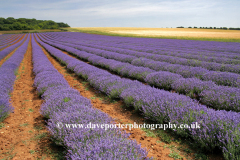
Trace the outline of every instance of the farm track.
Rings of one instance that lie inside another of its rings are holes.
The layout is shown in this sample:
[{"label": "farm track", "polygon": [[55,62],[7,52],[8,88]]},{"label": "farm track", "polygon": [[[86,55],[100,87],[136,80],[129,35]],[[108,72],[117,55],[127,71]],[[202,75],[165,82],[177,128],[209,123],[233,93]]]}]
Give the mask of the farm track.
[{"label": "farm track", "polygon": [[3,122],[4,126],[0,131],[0,159],[26,160],[30,160],[40,158],[50,159],[47,154],[46,150],[51,151],[55,149],[50,146],[51,142],[47,131],[45,125],[45,120],[43,116],[39,113],[40,106],[43,102],[39,96],[37,95],[36,88],[33,87],[34,79],[35,77],[33,73],[32,58],[32,53],[31,40],[30,40],[27,51],[24,56],[24,58],[19,67],[17,77],[14,84],[14,89],[11,95],[11,102],[15,112],[10,114]]},{"label": "farm track", "polygon": [[[83,80],[79,78],[76,74],[68,71],[65,66],[62,65],[54,58],[42,47],[42,49],[47,56],[49,60],[53,65],[64,77],[68,82],[71,87],[79,91],[79,92],[82,96],[87,98],[91,100],[92,105],[96,108],[107,114],[114,119],[116,123],[125,124],[129,124],[129,123],[133,124],[135,122],[138,124],[143,124],[144,120],[138,113],[134,113],[124,107],[124,103],[121,101],[114,101],[112,104],[107,98],[106,100],[106,95],[104,95],[100,93]],[[130,138],[130,139],[135,140],[139,143],[141,143],[142,148],[147,148],[147,150],[150,150],[148,154],[148,157],[154,157],[158,159],[162,159],[167,160],[173,159],[168,156],[169,153],[171,153],[170,149],[166,148],[163,147],[165,143],[163,142],[159,143],[155,143],[161,140],[159,138],[147,137],[145,134],[147,133],[140,129],[133,129],[130,131],[127,129],[124,130],[128,133],[131,133]],[[186,160],[186,158],[183,159]]]},{"label": "farm track", "polygon": [[[19,40],[12,44],[5,47],[1,49],[0,50],[1,51],[7,48],[8,47],[9,47],[17,43],[23,39],[24,35],[22,35],[22,36]],[[11,40],[11,42],[12,42],[12,41]]]}]

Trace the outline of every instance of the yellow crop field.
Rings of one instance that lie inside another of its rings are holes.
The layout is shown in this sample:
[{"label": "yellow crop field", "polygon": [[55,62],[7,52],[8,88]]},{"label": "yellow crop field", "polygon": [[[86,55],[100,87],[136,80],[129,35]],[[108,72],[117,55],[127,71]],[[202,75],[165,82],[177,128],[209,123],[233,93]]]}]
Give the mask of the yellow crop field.
[{"label": "yellow crop field", "polygon": [[121,27],[75,27],[67,29],[70,31],[78,31],[82,32],[100,34],[125,36],[142,37],[164,38],[188,39],[199,40],[208,40],[227,41],[233,41],[240,42],[240,31],[238,30],[232,30],[214,29],[210,29],[188,28],[141,28]]}]

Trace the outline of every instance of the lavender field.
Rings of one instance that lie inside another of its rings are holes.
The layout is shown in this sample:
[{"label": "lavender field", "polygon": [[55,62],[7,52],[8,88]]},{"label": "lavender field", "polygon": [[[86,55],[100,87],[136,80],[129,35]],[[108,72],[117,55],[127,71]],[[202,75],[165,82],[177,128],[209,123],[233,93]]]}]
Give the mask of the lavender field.
[{"label": "lavender field", "polygon": [[40,33],[9,35],[0,35],[0,59],[3,64],[0,67],[0,118],[2,122],[14,109],[10,101],[12,92],[17,70],[30,43],[31,49],[34,79],[34,86],[39,97],[44,101],[41,105],[40,113],[48,119],[47,127],[54,140],[57,144],[65,147],[67,151],[66,159],[152,159],[147,157],[148,151],[135,141],[130,139],[128,134],[123,132],[119,129],[95,129],[71,130],[57,127],[59,121],[68,124],[84,124],[93,123],[106,124],[114,121],[109,115],[93,107],[89,99],[81,95],[77,90],[73,89],[60,73],[51,63],[43,52],[42,47],[60,63],[73,73],[88,82],[95,89],[114,100],[122,100],[127,107],[132,107],[143,115],[144,119],[148,119],[155,123],[193,124],[197,122],[202,127],[198,129],[173,129],[172,132],[181,137],[189,139],[202,150],[213,152],[217,149],[221,151],[225,160],[240,160],[240,44],[233,42],[223,42],[165,39],[143,38],[120,37],[68,32],[48,32]]}]

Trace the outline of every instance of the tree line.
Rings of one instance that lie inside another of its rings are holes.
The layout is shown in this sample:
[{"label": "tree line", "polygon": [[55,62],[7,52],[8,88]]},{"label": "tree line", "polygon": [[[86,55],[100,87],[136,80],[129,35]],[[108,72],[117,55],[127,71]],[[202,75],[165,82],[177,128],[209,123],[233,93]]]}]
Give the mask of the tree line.
[{"label": "tree line", "polygon": [[51,20],[37,20],[33,18],[34,19],[20,18],[16,19],[12,17],[4,18],[0,17],[0,31],[18,30],[33,30],[50,29],[57,29],[65,27],[70,27],[67,23],[59,22],[55,22]]},{"label": "tree line", "polygon": [[[230,30],[240,30],[240,28],[236,28],[230,27],[231,28],[223,27],[218,27],[220,28],[216,27],[198,27],[201,29],[217,29]],[[199,28],[197,27],[193,26],[195,27],[186,27],[189,28]],[[180,27],[176,27],[179,28],[185,28],[182,26],[178,26]]]}]

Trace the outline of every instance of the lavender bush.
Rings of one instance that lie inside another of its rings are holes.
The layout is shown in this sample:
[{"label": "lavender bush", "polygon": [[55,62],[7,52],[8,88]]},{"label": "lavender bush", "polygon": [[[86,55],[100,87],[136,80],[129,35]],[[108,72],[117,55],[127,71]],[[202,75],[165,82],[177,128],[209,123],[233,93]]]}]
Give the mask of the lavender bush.
[{"label": "lavender bush", "polygon": [[14,43],[15,43],[24,35],[19,36],[21,35],[16,35],[14,36],[10,39],[2,39],[5,41],[0,41],[0,51],[1,49],[13,44]]},{"label": "lavender bush", "polygon": [[[216,75],[223,74],[218,78],[214,78],[216,82],[222,82],[227,85],[226,80],[231,79],[228,85],[233,85],[237,84],[237,80],[238,75],[231,73],[226,73],[216,72],[215,75],[207,74],[210,76],[205,76],[205,81],[195,78],[184,78],[180,75],[185,75],[185,77],[189,77],[186,75],[191,75],[190,77],[200,77],[206,73],[206,69],[195,67],[195,69],[188,69],[188,65],[184,70],[181,66],[175,66],[163,64],[160,62],[154,65],[151,60],[145,58],[141,58],[133,60],[133,64],[139,65],[146,64],[151,66],[154,68],[159,65],[161,66],[162,70],[170,70],[170,72],[164,71],[155,71],[145,67],[139,67],[126,63],[104,58],[93,54],[84,52],[70,47],[55,43],[51,43],[61,49],[68,51],[82,59],[90,61],[93,64],[106,68],[119,74],[126,77],[130,77],[139,80],[143,81],[151,85],[157,86],[162,89],[169,90],[173,89],[175,91],[179,93],[188,95],[192,98],[198,99],[204,104],[217,109],[225,109],[239,112],[240,103],[234,103],[240,101],[239,96],[227,96],[231,94],[236,95],[240,95],[239,89],[234,87],[230,88],[226,86],[222,87],[221,92],[217,95],[224,98],[215,98],[216,96],[214,92],[208,92],[210,94],[201,94],[203,90],[207,92],[210,89],[216,91],[220,88],[211,81],[211,77],[216,77]],[[96,71],[85,66],[84,63],[81,65],[75,65],[78,63],[74,60],[67,64],[70,70],[74,68],[71,66],[77,66],[74,70],[78,75],[86,79],[88,77],[86,73],[91,72],[97,73]],[[231,75],[224,79],[224,75]],[[172,73],[171,72],[175,72],[182,73],[180,74]],[[117,95],[112,97],[118,97]],[[212,73],[212,71],[208,73]],[[231,90],[231,92],[228,91]]]},{"label": "lavender bush", "polygon": [[[207,80],[210,80],[215,82],[220,85],[225,85],[235,87],[239,87],[239,83],[234,80],[236,79],[240,79],[240,75],[235,73],[221,72],[219,72],[218,77],[217,79],[216,76],[211,76],[213,71],[210,71],[204,68],[200,67],[185,66],[180,64],[172,64],[167,62],[163,62],[157,61],[151,59],[147,59],[150,57],[145,58],[143,58],[147,56],[142,56],[142,58],[139,54],[138,56],[126,57],[126,55],[122,55],[118,53],[114,52],[102,52],[104,51],[99,52],[99,49],[95,49],[90,47],[84,47],[77,45],[66,43],[57,43],[50,40],[46,40],[42,38],[43,41],[54,46],[56,46],[62,49],[67,50],[74,54],[76,54],[77,51],[72,48],[68,47],[66,46],[70,46],[78,49],[84,51],[101,56],[102,56],[108,59],[109,58],[114,59],[118,61],[127,62],[140,67],[147,67],[154,70],[159,71],[167,71],[179,74],[183,76],[185,78],[191,78],[195,77],[200,79],[205,80],[204,76],[209,75]],[[88,59],[90,55],[89,54],[88,57],[84,57]],[[235,67],[235,68],[239,69],[239,66]],[[134,54],[138,54],[135,51]],[[221,64],[218,65],[222,66]],[[228,81],[228,83],[225,82]],[[229,67],[232,68],[234,67]]]},{"label": "lavender bush", "polygon": [[[205,68],[209,70],[218,71],[225,71],[229,72],[240,73],[240,61],[236,60],[222,60],[222,58],[216,57],[215,57],[210,60],[216,60],[216,62],[209,62],[193,59],[181,58],[181,56],[176,57],[173,55],[164,55],[151,51],[153,52],[145,51],[147,52],[141,51],[142,52],[132,50],[122,49],[116,47],[112,47],[100,45],[92,44],[86,44],[79,42],[74,41],[70,38],[64,38],[65,41],[61,40],[60,41],[66,43],[67,40],[69,44],[69,41],[74,44],[81,44],[80,48],[76,47],[82,50],[86,50],[90,52],[95,48],[99,50],[104,50],[107,52],[109,51],[114,52],[118,54],[119,53],[130,55],[138,57],[143,57],[159,61],[162,61],[174,64],[178,64]],[[227,64],[230,63],[233,62],[238,65],[231,64]],[[201,57],[197,59],[202,59],[202,56],[198,56]],[[55,41],[59,41],[56,37]],[[170,51],[174,51],[176,50],[172,50]],[[225,64],[222,63],[227,63]]]},{"label": "lavender bush", "polygon": [[5,57],[15,49],[21,45],[26,39],[27,38],[23,38],[21,41],[13,45],[6,48],[1,51],[0,52],[0,60],[1,60]]},{"label": "lavender bush", "polygon": [[[0,68],[0,111],[0,121],[2,121],[7,115],[11,111],[13,111],[13,108],[9,102],[10,97],[9,96],[9,95],[13,89],[14,82],[16,77],[16,72],[17,74],[18,67],[23,59],[27,49],[30,36],[28,35],[26,40],[15,52],[10,58],[6,60]],[[17,46],[17,45],[13,45],[15,48],[11,49],[14,50]],[[22,40],[18,45],[20,45],[24,40]],[[3,53],[8,53],[6,52],[5,52]],[[0,55],[1,57],[1,52]]]},{"label": "lavender bush", "polygon": [[[82,33],[75,33],[65,32],[59,33],[53,32],[55,33],[41,33],[45,37],[52,40],[64,42],[71,43],[94,48],[104,49],[115,52],[121,53],[126,53],[130,51],[139,52],[144,52],[165,55],[180,56],[178,55],[187,56],[183,58],[188,58],[192,56],[196,57],[196,56],[202,59],[213,61],[221,59],[228,60],[226,59],[236,60],[240,60],[239,51],[240,47],[239,43],[226,42],[202,41],[183,40],[169,39],[160,39],[144,38],[116,37],[108,36],[94,35]],[[68,41],[63,41],[66,39]],[[218,63],[223,63],[222,61]]]},{"label": "lavender bush", "polygon": [[[155,72],[147,75],[146,79],[145,77],[145,82],[146,82],[151,85],[158,86],[156,87],[162,88],[167,90],[171,90],[172,88],[172,84],[179,79],[183,77],[181,75],[168,72],[164,71],[158,71],[160,72]],[[188,93],[187,91],[186,93]]]},{"label": "lavender bush", "polygon": [[[136,87],[123,89],[120,94],[119,97],[123,99],[126,104],[131,105],[142,112],[146,117],[159,123],[168,122],[179,124],[191,124],[197,121],[202,128],[198,129],[189,128],[184,130],[178,128],[175,132],[181,136],[193,138],[195,143],[201,147],[210,150],[212,150],[217,147],[222,149],[225,158],[230,159],[239,159],[240,155],[239,139],[240,135],[239,129],[240,119],[239,120],[240,113],[234,112],[233,111],[217,110],[212,109],[200,104],[195,100],[193,100],[189,97],[175,93],[172,93],[147,86],[142,84]],[[80,66],[77,74],[81,75],[80,71],[84,73],[85,78],[88,78],[88,75],[92,85],[98,86],[103,91],[107,91],[108,85],[116,84],[120,82],[124,83],[124,79],[120,79],[113,75],[88,64],[78,61]],[[38,40],[53,56],[57,57],[63,61],[69,63],[79,60],[70,57],[58,50]],[[104,76],[113,79],[105,83]],[[101,74],[103,78],[101,82],[96,79],[101,79]],[[87,69],[92,72],[85,72],[85,69]],[[75,63],[76,64],[74,71],[79,65]]]},{"label": "lavender bush", "polygon": [[[41,107],[41,113],[45,116],[49,118],[48,123],[48,128],[56,143],[63,146],[68,150],[66,159],[133,159],[135,160],[146,159],[147,153],[145,149],[144,149],[134,141],[128,139],[129,135],[117,128],[113,128],[106,130],[102,128],[90,129],[92,128],[72,128],[70,129],[64,126],[59,128],[58,125],[61,121],[61,124],[86,124],[90,123],[103,124],[110,124],[114,121],[106,114],[97,109],[93,108],[89,100],[81,96],[78,91],[72,89],[60,73],[56,70],[54,68],[41,49],[36,43],[34,39],[32,39],[34,69],[36,76],[34,84],[39,92],[42,93],[42,97],[45,101]],[[60,58],[62,63],[71,63],[71,57],[64,56]],[[36,37],[38,41],[49,50],[53,51],[54,49],[45,45],[39,41],[37,37]],[[51,77],[57,77],[58,81],[51,81]],[[79,63],[73,63],[74,65],[69,67],[73,69]],[[56,56],[59,51],[55,50]]]}]

